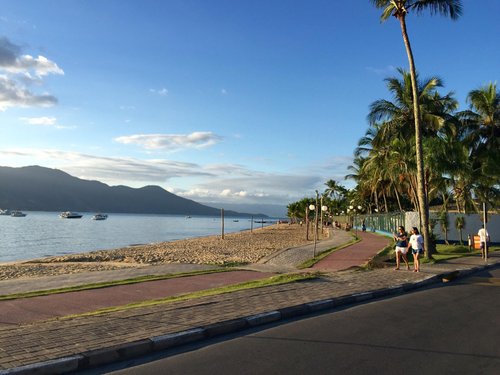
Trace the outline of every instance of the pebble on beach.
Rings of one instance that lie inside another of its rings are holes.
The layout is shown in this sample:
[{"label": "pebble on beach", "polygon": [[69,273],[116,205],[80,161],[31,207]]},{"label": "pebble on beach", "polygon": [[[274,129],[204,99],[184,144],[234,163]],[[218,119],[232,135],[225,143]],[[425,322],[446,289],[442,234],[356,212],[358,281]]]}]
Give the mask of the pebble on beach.
[{"label": "pebble on beach", "polygon": [[0,281],[14,278],[48,276],[72,273],[109,270],[132,267],[144,267],[150,265],[170,263],[181,263],[222,265],[230,263],[256,263],[260,259],[280,250],[305,244],[312,241],[306,241],[306,227],[296,224],[276,224],[267,227],[241,232],[225,234],[223,239],[219,236],[202,237],[176,241],[84,253],[44,258],[30,261],[0,265]]}]

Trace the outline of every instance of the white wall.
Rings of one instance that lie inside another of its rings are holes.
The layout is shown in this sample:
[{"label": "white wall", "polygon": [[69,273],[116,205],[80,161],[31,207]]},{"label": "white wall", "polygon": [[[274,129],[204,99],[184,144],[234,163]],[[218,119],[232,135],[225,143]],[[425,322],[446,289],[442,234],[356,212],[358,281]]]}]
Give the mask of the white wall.
[{"label": "white wall", "polygon": [[[476,235],[482,224],[482,214],[468,214],[448,213],[449,228],[448,233],[448,241],[460,241],[460,236],[458,231],[455,227],[455,220],[457,216],[464,216],[465,220],[465,227],[462,231],[462,238],[466,243],[468,234],[472,235]],[[487,225],[486,223],[487,230],[490,236],[491,242],[500,243],[500,215],[496,214],[489,214]],[[420,229],[418,212],[407,212],[405,215],[405,226],[407,231],[414,226]],[[444,240],[445,236],[441,229],[439,221],[438,220],[433,230],[439,240]],[[438,218],[439,213],[431,212],[431,218]]]}]

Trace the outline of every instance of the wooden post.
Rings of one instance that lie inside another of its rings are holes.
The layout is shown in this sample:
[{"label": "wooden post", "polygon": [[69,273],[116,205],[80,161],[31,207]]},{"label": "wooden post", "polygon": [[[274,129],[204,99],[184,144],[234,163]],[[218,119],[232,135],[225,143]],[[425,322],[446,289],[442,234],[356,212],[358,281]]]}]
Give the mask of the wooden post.
[{"label": "wooden post", "polygon": [[224,239],[224,209],[221,209],[221,239]]}]

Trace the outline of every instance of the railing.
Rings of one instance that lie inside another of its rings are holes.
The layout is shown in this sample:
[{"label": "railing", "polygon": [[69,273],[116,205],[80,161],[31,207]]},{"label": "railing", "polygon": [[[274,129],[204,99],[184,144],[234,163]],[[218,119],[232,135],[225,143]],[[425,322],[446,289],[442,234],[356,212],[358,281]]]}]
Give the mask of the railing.
[{"label": "railing", "polygon": [[366,231],[379,232],[385,234],[392,234],[396,232],[398,227],[402,225],[406,227],[405,222],[405,213],[397,212],[399,213],[373,214],[361,214],[337,216],[333,219],[346,224],[361,231],[364,222]]}]

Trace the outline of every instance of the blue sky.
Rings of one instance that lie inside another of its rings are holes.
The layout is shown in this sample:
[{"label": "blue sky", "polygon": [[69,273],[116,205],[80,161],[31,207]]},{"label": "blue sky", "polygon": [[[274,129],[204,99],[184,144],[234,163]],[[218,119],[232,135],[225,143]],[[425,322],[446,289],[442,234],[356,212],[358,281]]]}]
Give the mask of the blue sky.
[{"label": "blue sky", "polygon": [[[1,0],[0,21],[0,165],[16,167],[34,165],[57,168],[81,178],[135,187],[156,184],[178,195],[217,207],[232,208],[236,204],[280,205],[284,214],[286,204],[324,190],[326,180],[333,179],[351,187],[344,179],[355,148],[368,126],[366,119],[370,102],[389,97],[383,78],[397,75],[396,68],[408,66],[399,25],[394,18],[380,24],[380,13],[369,1],[219,0]],[[456,21],[437,16],[409,14],[407,23],[419,73],[423,77],[438,75],[446,82],[442,93],[454,91],[464,110],[467,92],[498,80],[500,68],[499,26],[500,0],[463,0],[464,15]],[[276,214],[271,207],[266,213]]]}]

